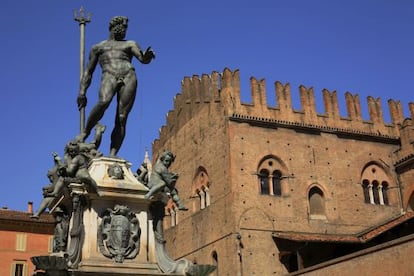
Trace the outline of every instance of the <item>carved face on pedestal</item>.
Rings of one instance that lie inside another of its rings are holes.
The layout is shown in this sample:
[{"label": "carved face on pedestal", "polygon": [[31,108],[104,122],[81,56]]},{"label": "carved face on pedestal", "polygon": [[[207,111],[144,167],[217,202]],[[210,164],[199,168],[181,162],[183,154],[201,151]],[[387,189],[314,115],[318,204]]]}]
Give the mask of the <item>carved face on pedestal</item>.
[{"label": "carved face on pedestal", "polygon": [[118,164],[113,164],[109,166],[108,170],[108,174],[111,178],[116,179],[124,179],[124,173],[121,166]]}]

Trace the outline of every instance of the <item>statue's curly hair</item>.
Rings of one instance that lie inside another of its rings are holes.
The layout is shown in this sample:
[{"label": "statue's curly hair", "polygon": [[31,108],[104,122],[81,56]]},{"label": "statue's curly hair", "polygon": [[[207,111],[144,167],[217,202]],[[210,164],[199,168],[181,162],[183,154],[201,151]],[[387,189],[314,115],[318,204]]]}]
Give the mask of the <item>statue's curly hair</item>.
[{"label": "statue's curly hair", "polygon": [[66,153],[70,150],[75,150],[77,152],[81,151],[80,150],[79,142],[74,141],[70,141],[65,147],[65,153]]},{"label": "statue's curly hair", "polygon": [[175,155],[170,151],[167,150],[165,151],[161,154],[160,160],[162,161],[166,158],[165,157],[169,156],[172,160],[173,162],[175,159]]},{"label": "statue's curly hair", "polygon": [[109,31],[111,31],[113,27],[117,26],[118,25],[125,23],[123,22],[128,23],[128,18],[125,16],[116,16],[112,18],[109,23]]}]

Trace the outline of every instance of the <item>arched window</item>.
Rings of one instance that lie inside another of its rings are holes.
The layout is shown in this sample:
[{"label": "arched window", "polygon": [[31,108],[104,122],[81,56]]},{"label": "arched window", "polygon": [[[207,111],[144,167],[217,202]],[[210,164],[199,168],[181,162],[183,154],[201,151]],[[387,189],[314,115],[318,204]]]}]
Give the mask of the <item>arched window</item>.
[{"label": "arched window", "polygon": [[206,207],[209,206],[210,206],[210,191],[208,187],[204,187],[205,199],[205,203]]},{"label": "arched window", "polygon": [[274,157],[269,157],[264,159],[259,166],[257,175],[258,175],[260,194],[265,195],[282,196],[283,192],[282,181],[282,167],[281,162]]},{"label": "arched window", "polygon": [[324,196],[322,190],[317,187],[312,187],[309,192],[308,198],[309,202],[309,212],[311,216],[317,216],[321,217],[321,216],[325,217],[325,203]]},{"label": "arched window", "polygon": [[200,210],[204,209],[210,205],[210,201],[211,199],[209,187],[210,186],[209,177],[207,171],[203,166],[199,166],[196,171],[193,180],[192,188],[193,192],[193,198],[197,198],[200,200],[199,201],[195,207],[196,210]]},{"label": "arched window", "polygon": [[218,256],[217,252],[215,251],[213,251],[211,256],[212,256],[213,261],[213,265],[217,266],[216,267],[215,274],[218,275],[219,275],[218,273],[219,269]]},{"label": "arched window", "polygon": [[264,169],[263,169],[259,172],[260,188],[260,193],[263,194],[270,194],[269,181],[269,174],[268,170]]},{"label": "arched window", "polygon": [[364,169],[362,173],[362,185],[364,197],[364,202],[375,205],[389,205],[389,195],[388,193],[390,180],[385,171],[379,166],[375,164],[371,164]]},{"label": "arched window", "polygon": [[171,220],[171,225],[172,227],[177,225],[177,213],[175,209],[171,209],[173,210],[170,210]]},{"label": "arched window", "polygon": [[201,188],[198,192],[199,197],[200,201],[200,210],[205,209],[206,207],[206,198],[205,194],[206,195],[205,193]]},{"label": "arched window", "polygon": [[363,180],[362,187],[363,185],[364,199],[365,203],[370,203],[370,201],[369,182],[368,180]]},{"label": "arched window", "polygon": [[373,194],[374,200],[374,204],[378,204],[380,203],[379,196],[379,185],[378,181],[374,180],[372,183]]},{"label": "arched window", "polygon": [[388,194],[388,186],[389,186],[387,182],[385,181],[384,180],[381,184],[382,188],[382,194],[381,192],[383,199],[383,204],[385,205],[389,205]]},{"label": "arched window", "polygon": [[178,223],[178,208],[171,198],[169,198],[165,207],[165,214],[166,216],[170,216],[170,227],[173,227],[177,225]]},{"label": "arched window", "polygon": [[277,170],[273,172],[272,177],[273,194],[276,196],[280,196],[282,195],[281,188],[281,172]]}]

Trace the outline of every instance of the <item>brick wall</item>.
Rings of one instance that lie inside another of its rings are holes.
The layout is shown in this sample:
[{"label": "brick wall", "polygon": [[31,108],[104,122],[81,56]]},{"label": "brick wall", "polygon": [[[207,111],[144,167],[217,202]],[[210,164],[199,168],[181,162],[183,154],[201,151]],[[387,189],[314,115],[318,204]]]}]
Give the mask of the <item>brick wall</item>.
[{"label": "brick wall", "polygon": [[[190,208],[189,212],[178,212],[178,224],[172,228],[166,220],[165,225],[168,252],[175,258],[185,257],[195,262],[213,264],[218,261],[218,275],[284,275],[288,270],[278,261],[281,254],[272,237],[273,231],[280,231],[355,236],[383,224],[400,215],[414,187],[414,176],[410,167],[403,176],[397,175],[394,166],[396,160],[412,153],[412,149],[405,149],[398,159],[394,154],[400,150],[400,125],[403,119],[401,104],[392,100],[388,102],[393,124],[384,124],[380,99],[368,98],[370,121],[362,120],[359,96],[346,93],[348,117],[343,119],[339,114],[336,92],[323,91],[325,114],[318,114],[315,109],[315,101],[312,88],[300,87],[302,110],[293,110],[290,97],[290,86],[275,82],[275,90],[278,101],[277,107],[267,107],[265,80],[251,79],[252,104],[240,103],[240,84],[238,71],[232,72],[226,69],[222,74],[214,73],[209,76],[185,78],[182,84],[182,92],[175,98],[174,107],[167,115],[167,124],[161,128],[160,137],[153,144],[154,160],[165,148],[172,151],[178,156],[170,169],[181,174],[177,184],[181,197]],[[389,181],[388,205],[365,203],[361,176],[368,165],[375,165]],[[261,195],[258,173],[259,166],[271,157],[272,166],[282,173],[282,196]],[[197,169],[201,166],[207,170],[211,205],[201,211],[197,206],[199,199],[193,188]],[[324,211],[323,216],[311,216],[309,208],[309,190],[315,186],[323,193]],[[402,185],[407,192],[402,193]]]}]

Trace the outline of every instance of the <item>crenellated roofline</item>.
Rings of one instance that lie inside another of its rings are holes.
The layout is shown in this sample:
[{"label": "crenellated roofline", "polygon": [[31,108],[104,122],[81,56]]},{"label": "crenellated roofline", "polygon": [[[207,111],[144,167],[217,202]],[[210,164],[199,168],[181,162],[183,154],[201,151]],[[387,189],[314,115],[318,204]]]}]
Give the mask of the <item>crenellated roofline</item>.
[{"label": "crenellated roofline", "polygon": [[[359,95],[346,92],[345,97],[347,113],[346,118],[340,115],[337,92],[322,89],[324,113],[320,114],[316,110],[316,101],[313,87],[299,86],[300,102],[301,106],[299,110],[295,110],[292,105],[291,90],[289,83],[283,84],[277,80],[274,84],[274,92],[276,96],[276,106],[269,106],[268,104],[265,79],[258,80],[254,77],[250,78],[251,98],[251,103],[242,103],[240,95],[240,75],[239,70],[232,71],[226,67],[222,73],[214,72],[200,76],[185,77],[181,84],[181,92],[174,97],[174,109],[167,113],[165,126],[161,127],[159,140],[163,141],[169,135],[177,131],[201,110],[206,107],[214,105],[214,109],[219,109],[221,113],[229,118],[235,114],[240,118],[258,118],[262,121],[286,122],[285,125],[302,126],[316,126],[321,129],[335,129],[343,132],[394,139],[398,139],[400,135],[400,128],[404,120],[403,109],[400,101],[388,100],[388,110],[390,114],[391,122],[385,123],[383,117],[384,112],[381,103],[381,99],[368,96],[367,101],[369,116],[369,120],[363,120]],[[409,103],[410,118],[414,118],[414,103]]]}]

